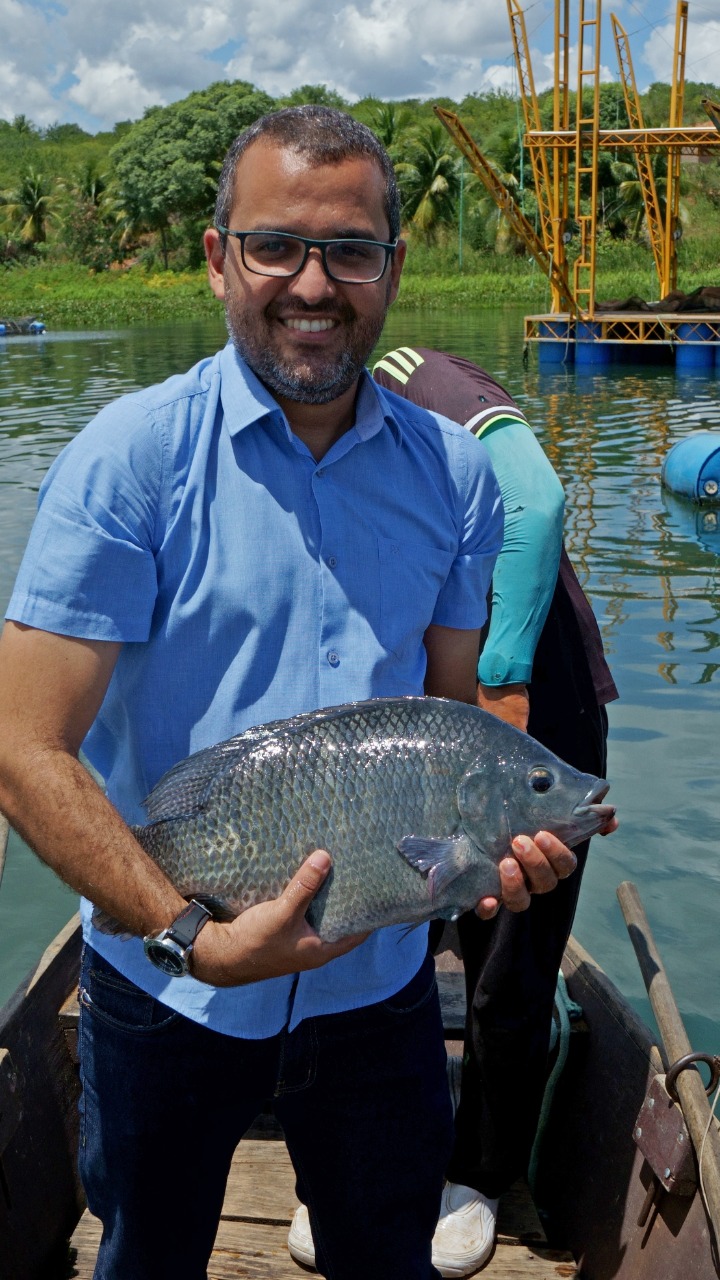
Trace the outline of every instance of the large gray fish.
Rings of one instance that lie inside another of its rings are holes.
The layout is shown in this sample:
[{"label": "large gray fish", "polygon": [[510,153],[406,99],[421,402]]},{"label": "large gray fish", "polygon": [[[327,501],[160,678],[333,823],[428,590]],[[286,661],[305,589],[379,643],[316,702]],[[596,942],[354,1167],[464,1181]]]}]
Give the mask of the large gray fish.
[{"label": "large gray fish", "polygon": [[512,837],[549,829],[570,846],[596,833],[614,811],[601,803],[608,789],[606,782],[574,770],[533,739],[476,707],[444,699],[406,697],[378,699],[327,709],[260,726],[187,758],[165,774],[145,802],[149,825],[133,828],[138,840],[183,895],[204,901],[219,919],[233,917],[251,905],[278,896],[309,852],[320,846],[333,855],[333,870],[309,908],[307,918],[322,938],[329,941],[394,923],[413,925],[434,917],[453,918],[499,890],[498,862],[509,852]]}]

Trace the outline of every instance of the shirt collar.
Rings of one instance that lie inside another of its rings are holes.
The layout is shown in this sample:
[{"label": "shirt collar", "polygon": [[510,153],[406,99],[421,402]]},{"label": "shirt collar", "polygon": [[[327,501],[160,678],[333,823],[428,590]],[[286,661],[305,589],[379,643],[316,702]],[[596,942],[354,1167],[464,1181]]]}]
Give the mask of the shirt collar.
[{"label": "shirt collar", "polygon": [[[280,421],[289,430],[285,416],[276,400],[237,352],[230,340],[219,355],[222,384],[222,404],[227,429],[231,436],[263,419]],[[378,433],[386,423],[389,427],[397,444],[402,442],[402,428],[381,388],[366,369],[361,374],[357,399],[354,429],[362,443]]]}]

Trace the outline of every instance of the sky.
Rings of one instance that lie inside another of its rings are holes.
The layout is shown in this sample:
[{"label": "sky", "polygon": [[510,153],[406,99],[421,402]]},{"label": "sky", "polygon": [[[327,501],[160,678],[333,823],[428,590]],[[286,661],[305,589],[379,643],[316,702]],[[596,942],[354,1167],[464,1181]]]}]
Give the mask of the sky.
[{"label": "sky", "polygon": [[[459,102],[468,92],[517,89],[506,3],[501,0],[245,0],[121,0],[0,0],[0,119],[23,114],[39,127],[75,122],[90,133],[112,128],[118,121],[139,119],[148,106],[166,105],[219,80],[245,79],[276,97],[304,84],[324,84],[352,102],[370,94],[384,99],[449,97]],[[617,80],[617,65],[608,14],[615,12],[628,35],[639,90],[656,80],[671,80],[675,23],[675,0],[606,0],[601,39],[601,79]],[[720,84],[720,16],[717,0],[690,0],[686,79]],[[523,5],[537,91],[552,84],[553,0],[536,0]],[[571,67],[577,67],[578,1],[570,0]],[[586,18],[594,16],[596,0],[586,0]]]}]

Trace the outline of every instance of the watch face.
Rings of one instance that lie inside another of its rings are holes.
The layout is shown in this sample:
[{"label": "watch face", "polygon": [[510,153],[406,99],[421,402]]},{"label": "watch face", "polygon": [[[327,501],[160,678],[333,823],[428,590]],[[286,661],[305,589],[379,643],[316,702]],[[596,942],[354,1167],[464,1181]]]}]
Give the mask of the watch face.
[{"label": "watch face", "polygon": [[187,967],[183,959],[172,946],[155,939],[145,942],[145,951],[148,958],[154,965],[170,976],[183,976],[187,971]]}]

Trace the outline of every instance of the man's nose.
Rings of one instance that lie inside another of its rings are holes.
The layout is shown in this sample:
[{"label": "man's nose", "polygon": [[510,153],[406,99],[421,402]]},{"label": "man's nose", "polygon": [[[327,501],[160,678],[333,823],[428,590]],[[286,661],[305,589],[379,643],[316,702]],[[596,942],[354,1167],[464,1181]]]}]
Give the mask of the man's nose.
[{"label": "man's nose", "polygon": [[289,281],[289,290],[291,294],[301,297],[305,302],[314,302],[335,294],[335,284],[325,272],[321,251],[317,246],[310,248],[305,262],[299,273]]}]

